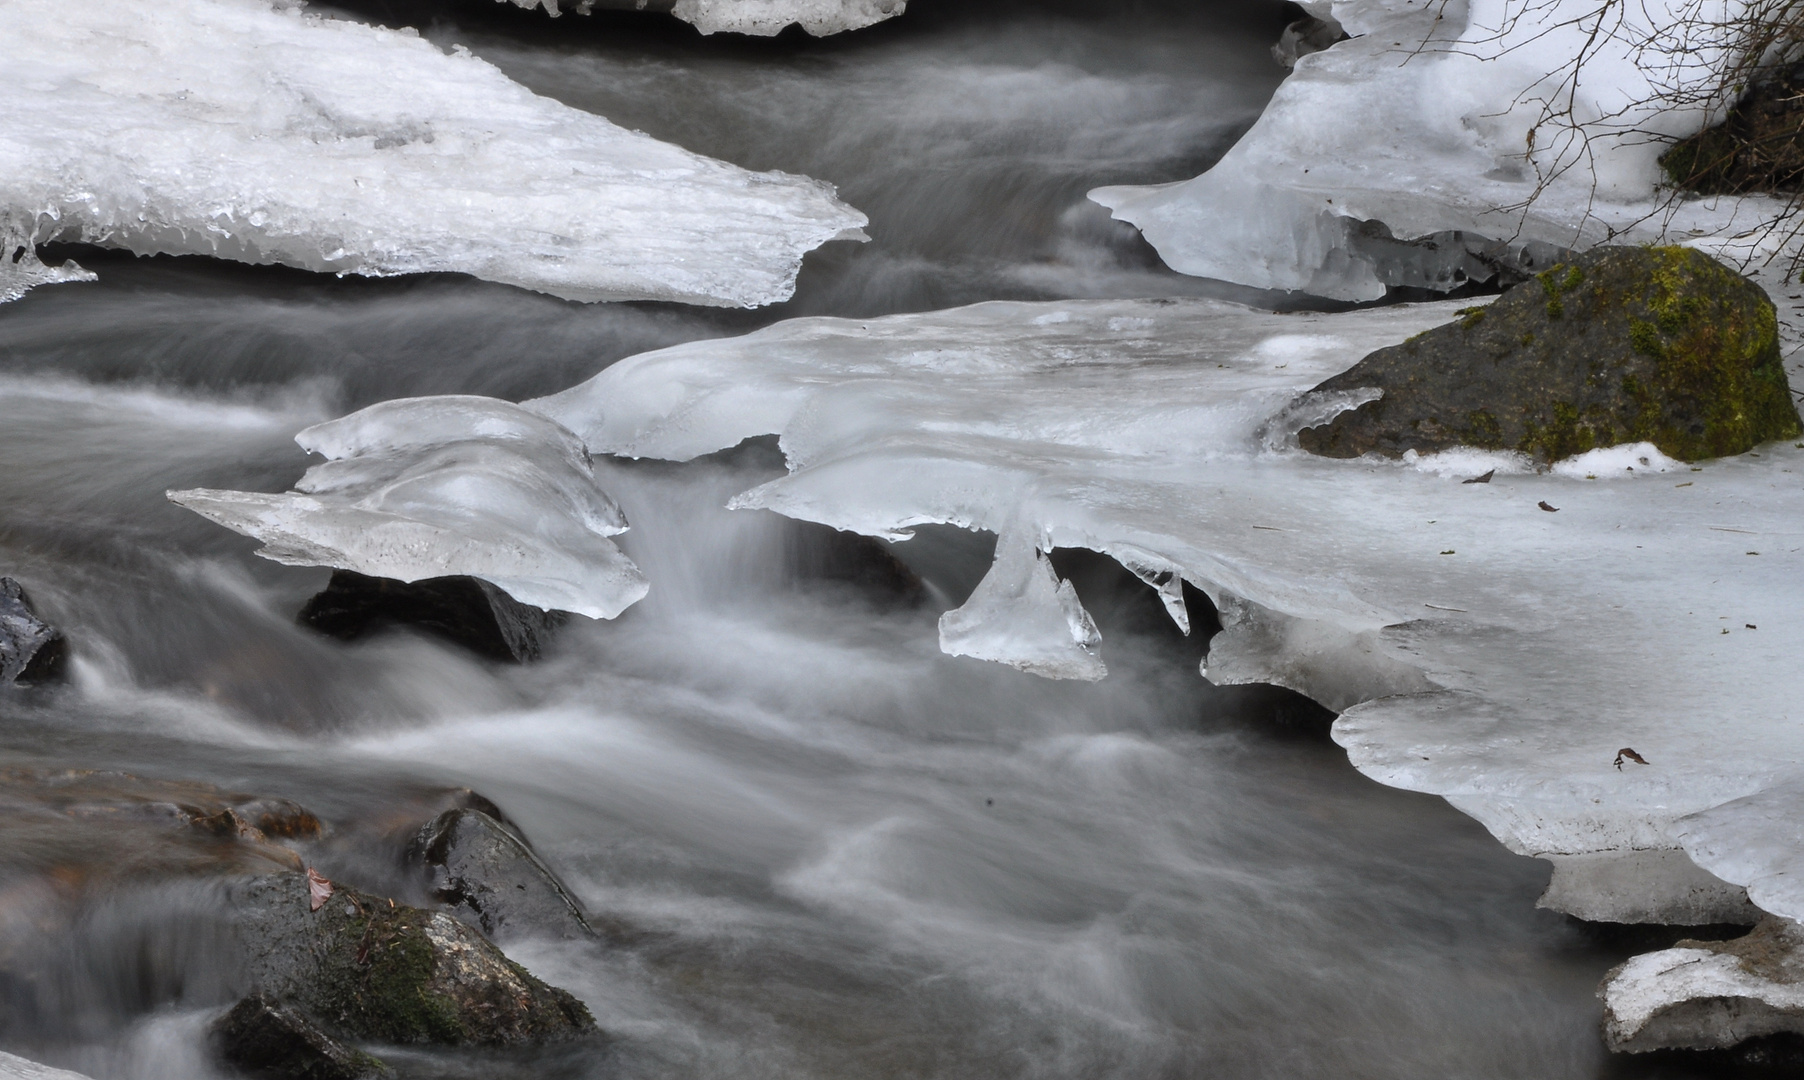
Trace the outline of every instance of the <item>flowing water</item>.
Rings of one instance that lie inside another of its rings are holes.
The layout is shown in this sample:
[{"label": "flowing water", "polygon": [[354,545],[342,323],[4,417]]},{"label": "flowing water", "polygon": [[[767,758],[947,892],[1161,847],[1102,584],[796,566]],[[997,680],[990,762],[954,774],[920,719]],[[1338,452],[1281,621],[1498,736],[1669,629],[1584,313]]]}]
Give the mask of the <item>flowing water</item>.
[{"label": "flowing water", "polygon": [[[505,808],[611,933],[598,945],[514,942],[512,956],[586,1000],[611,1041],[526,1054],[382,1051],[405,1077],[1584,1077],[1627,1074],[1603,1060],[1592,989],[1622,954],[1533,906],[1546,867],[1512,855],[1442,801],[1381,788],[1359,776],[1283,695],[1214,690],[1196,676],[1197,648],[1136,617],[1147,598],[1093,573],[1084,598],[1105,624],[1106,682],[1065,685],[938,653],[934,619],[986,566],[985,538],[940,531],[901,547],[941,603],[902,609],[796,572],[798,535],[776,517],[722,511],[724,499],[781,469],[765,446],[693,464],[601,463],[603,478],[635,525],[623,544],[654,584],[650,598],[615,623],[570,625],[542,663],[506,668],[406,633],[345,646],[295,627],[292,616],[328,575],[256,560],[251,544],[165,502],[165,488],[285,489],[308,464],[290,438],[300,427],[385,398],[441,392],[521,397],[558,390],[633,352],[803,314],[874,315],[990,299],[1246,293],[1165,272],[1136,236],[1081,199],[1088,186],[1179,179],[1208,166],[1252,120],[1282,73],[1265,54],[1283,19],[1277,8],[1167,4],[917,2],[906,18],[843,40],[708,41],[658,18],[537,16],[475,0],[463,5],[370,2],[357,11],[469,46],[536,90],[734,163],[824,177],[872,218],[872,242],[811,255],[796,300],[772,312],[724,313],[655,305],[575,305],[454,277],[373,283],[211,263],[78,252],[102,282],[42,289],[0,310],[0,570],[25,582],[42,613],[70,632],[77,660],[69,688],[0,694],[0,767],[119,769],[299,800],[333,827],[307,854],[328,875],[408,897],[419,891],[395,865],[394,825],[446,786],[471,786]],[[208,889],[132,849],[128,831],[103,824],[0,852],[0,1046],[107,1078],[206,1080],[203,1029],[234,992]]]}]

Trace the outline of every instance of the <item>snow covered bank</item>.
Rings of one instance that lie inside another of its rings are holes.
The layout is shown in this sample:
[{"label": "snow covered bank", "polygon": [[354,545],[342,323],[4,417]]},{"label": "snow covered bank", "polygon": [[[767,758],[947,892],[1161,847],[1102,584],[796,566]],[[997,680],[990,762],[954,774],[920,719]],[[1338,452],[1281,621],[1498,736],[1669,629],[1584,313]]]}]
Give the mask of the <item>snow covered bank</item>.
[{"label": "snow covered bank", "polygon": [[462,49],[449,56],[412,34],[312,16],[277,0],[198,0],[127,6],[100,0],[13,0],[0,6],[0,41],[9,42],[8,93],[0,130],[0,299],[13,299],[32,286],[80,275],[41,266],[30,245],[52,238],[93,242],[144,253],[192,253],[333,272],[378,275],[456,271],[578,300],[654,299],[727,306],[758,306],[787,298],[805,252],[861,228],[865,217],[835,199],[830,187],[803,177],[748,171],[685,151],[531,93]]},{"label": "snow covered bank", "polygon": [[[1593,919],[1690,923],[1746,917],[1751,849],[1771,876],[1804,865],[1804,835],[1795,829],[1727,840],[1738,857],[1717,856],[1708,840],[1767,820],[1735,801],[1804,783],[1800,604],[1804,601],[1804,451],[1786,445],[1678,471],[1527,474],[1516,459],[1464,451],[1400,464],[1320,459],[1285,448],[1288,433],[1355,402],[1292,398],[1372,350],[1451,318],[1451,303],[1333,314],[1272,314],[1203,300],[986,305],[873,320],[799,319],[738,339],[692,343],[626,359],[576,389],[525,405],[574,429],[598,452],[685,459],[778,431],[793,473],[736,497],[734,503],[896,540],[929,521],[1000,533],[998,564],[970,604],[941,621],[945,647],[1070,677],[1100,676],[1078,609],[1021,554],[1072,545],[1109,553],[1158,589],[1180,616],[1175,574],[1208,592],[1224,616],[1205,669],[1211,680],[1279,682],[1344,712],[1335,733],[1361,771],[1394,786],[1442,794],[1514,849],[1556,864],[1546,903]],[[1804,917],[1804,899],[1775,889],[1756,896],[1771,912]],[[969,626],[1008,626],[964,650]]]},{"label": "snow covered bank", "polygon": [[510,403],[479,397],[437,397],[390,401],[300,432],[297,443],[329,460],[308,470],[293,492],[278,495],[201,489],[169,492],[169,499],[266,545],[258,554],[288,565],[326,566],[409,582],[465,574],[487,580],[524,604],[611,619],[646,595],[649,586],[632,562],[607,538],[625,531],[628,524],[611,498],[596,485],[583,444],[571,433]]},{"label": "snow covered bank", "polygon": [[593,9],[664,10],[695,26],[704,35],[725,32],[772,37],[791,25],[799,25],[812,36],[826,36],[864,28],[904,13],[907,0],[650,0],[510,0],[518,6],[528,8],[541,7],[555,16],[567,11],[586,12]]},{"label": "snow covered bank", "polygon": [[[1165,186],[1098,188],[1090,197],[1140,228],[1170,266],[1184,273],[1346,299],[1376,299],[1390,284],[1453,288],[1468,277],[1488,277],[1497,262],[1537,267],[1560,247],[1577,248],[1600,242],[1731,237],[1773,215],[1772,200],[1701,199],[1666,208],[1656,188],[1662,137],[1689,135],[1716,119],[1702,107],[1675,99],[1672,85],[1701,86],[1721,59],[1719,51],[1676,52],[1673,27],[1687,11],[1704,20],[1739,10],[1737,0],[1662,0],[1646,5],[1508,0],[1335,0],[1331,12],[1354,38],[1302,58],[1253,128],[1212,170],[1192,180]],[[1434,247],[1399,242],[1439,234]],[[1583,78],[1568,78],[1582,54]]]}]

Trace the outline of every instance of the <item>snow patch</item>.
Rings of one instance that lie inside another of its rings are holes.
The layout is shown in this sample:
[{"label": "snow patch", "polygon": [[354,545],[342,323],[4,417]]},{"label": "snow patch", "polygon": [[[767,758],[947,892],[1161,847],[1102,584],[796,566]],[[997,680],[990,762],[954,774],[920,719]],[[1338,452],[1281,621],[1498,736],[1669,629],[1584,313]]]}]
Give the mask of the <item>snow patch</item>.
[{"label": "snow patch", "polygon": [[1573,479],[1619,479],[1685,470],[1685,464],[1666,455],[1651,443],[1637,442],[1596,449],[1556,462],[1550,467],[1554,474]]},{"label": "snow patch", "polygon": [[1483,450],[1462,446],[1424,455],[1412,449],[1404,452],[1401,460],[1414,469],[1446,478],[1473,479],[1487,474],[1518,475],[1535,472],[1535,465],[1527,455],[1517,452]]}]

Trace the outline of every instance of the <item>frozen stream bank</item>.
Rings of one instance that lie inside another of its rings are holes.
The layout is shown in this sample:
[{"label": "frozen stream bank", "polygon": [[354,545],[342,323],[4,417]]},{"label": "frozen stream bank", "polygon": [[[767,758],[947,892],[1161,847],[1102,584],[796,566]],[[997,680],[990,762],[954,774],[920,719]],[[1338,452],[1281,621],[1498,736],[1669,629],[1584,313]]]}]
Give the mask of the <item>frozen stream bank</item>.
[{"label": "frozen stream bank", "polygon": [[[1545,866],[1504,849],[1441,799],[1381,786],[1359,775],[1339,747],[1284,733],[1291,705],[1195,676],[1195,643],[1135,617],[1151,589],[1076,583],[1107,679],[1051,681],[941,651],[940,608],[962,608],[993,563],[986,536],[940,528],[902,544],[945,600],[922,610],[872,610],[856,592],[808,580],[795,569],[794,535],[777,514],[725,509],[745,491],[806,493],[764,443],[684,464],[599,458],[594,480],[633,527],[617,541],[652,590],[612,623],[575,623],[544,663],[500,668],[405,632],[346,648],[293,625],[326,572],[273,565],[249,542],[169,504],[164,489],[284,491],[310,466],[293,433],[386,400],[424,395],[547,396],[616,360],[765,321],[812,313],[857,320],[989,299],[1221,294],[1165,270],[1081,194],[1100,184],[1146,184],[1196,175],[1258,114],[1274,32],[1191,6],[915,5],[904,17],[849,38],[758,45],[652,34],[554,41],[500,22],[426,29],[442,48],[464,43],[524,87],[745,169],[829,180],[870,219],[871,245],[835,245],[810,257],[784,310],[767,317],[675,305],[578,305],[456,276],[377,281],[77,251],[101,281],[35,291],[0,310],[0,553],[47,617],[69,630],[78,661],[69,687],[0,699],[0,765],[117,768],[294,799],[335,830],[309,851],[326,874],[396,883],[381,827],[422,793],[472,785],[506,810],[590,909],[631,932],[607,948],[540,942],[511,945],[517,960],[572,989],[614,1039],[605,1049],[485,1056],[423,1050],[386,1055],[406,1077],[1592,1077],[1621,1074],[1603,1061],[1595,982],[1624,952],[1535,907]],[[216,1080],[200,1032],[232,1000],[228,966],[196,932],[204,906],[175,882],[68,891],[69,861],[28,842],[0,844],[0,1046],[99,1078]],[[916,378],[879,348],[874,367],[894,384],[820,387],[850,401],[845,431],[775,417],[826,464],[884,404],[899,423],[946,413],[973,475],[994,492],[987,446],[1011,455],[1058,427],[1084,470],[1114,455],[1190,454],[1224,463],[1224,499],[1278,512],[1256,481],[1287,473],[1261,448],[1264,414],[1184,394],[1186,356],[1155,347],[1160,318],[1177,319],[1188,351],[1206,325],[1245,349],[1220,370],[1265,408],[1293,377],[1441,316],[1417,309],[1347,319],[1348,333],[1323,331],[1316,317],[1107,301],[1035,328],[1079,348],[1104,312],[1103,330],[1170,365],[1158,408],[1124,395],[1118,424],[1039,412],[1031,394],[1004,402],[1013,427],[976,427],[944,390],[974,383]],[[1325,556],[1359,568],[1338,538],[1280,533],[1284,520],[1195,533],[1247,571],[1235,594],[1318,602]],[[1471,495],[1453,547],[1500,560],[1508,534],[1477,536],[1488,522],[1517,522],[1506,475],[1479,489],[1399,469],[1358,475],[1384,510]],[[922,317],[907,334],[978,338],[983,311]],[[1404,553],[1426,567],[1420,600],[1462,607],[1437,590],[1453,555]],[[1375,624],[1417,597],[1378,591],[1343,606]],[[1109,364],[1045,364],[1049,379],[1112,384]],[[1123,519],[1122,502],[1147,488],[1109,478],[1096,504]],[[1525,602],[1478,596],[1519,637]],[[1177,493],[1197,478],[1175,468],[1143,479]],[[1341,520],[1364,540],[1384,528],[1343,506]],[[1304,491],[1326,500],[1339,484],[1325,466]],[[1032,544],[1010,543],[1011,565],[1039,571]],[[944,457],[920,456],[923,486],[937,482]],[[94,827],[83,850],[111,852],[112,832]],[[1008,390],[1008,356],[986,371]]]}]

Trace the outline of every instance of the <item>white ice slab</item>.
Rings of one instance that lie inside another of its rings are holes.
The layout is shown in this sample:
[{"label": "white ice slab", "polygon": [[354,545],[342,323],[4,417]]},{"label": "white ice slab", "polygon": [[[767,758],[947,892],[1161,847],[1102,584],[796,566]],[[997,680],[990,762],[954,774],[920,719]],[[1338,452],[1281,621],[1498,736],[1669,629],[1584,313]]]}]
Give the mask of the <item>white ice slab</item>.
[{"label": "white ice slab", "polygon": [[266,545],[257,554],[285,564],[327,566],[405,581],[467,574],[491,582],[524,604],[611,619],[648,593],[643,575],[609,539],[628,526],[612,499],[596,485],[582,441],[555,424],[509,403],[487,398],[454,396],[390,401],[300,432],[297,443],[329,460],[308,470],[292,493],[274,494],[199,489],[169,492],[170,499]]},{"label": "white ice slab", "polygon": [[[907,0],[673,0],[660,0],[648,6],[653,10],[665,10],[695,26],[703,35],[725,32],[771,37],[792,25],[799,25],[813,36],[825,36],[864,28],[904,13]],[[555,16],[567,11],[587,11],[593,9],[648,9],[647,0],[510,0],[519,7],[530,8],[540,7]]]},{"label": "white ice slab", "polygon": [[0,1051],[0,1080],[91,1080],[87,1076],[80,1074],[43,1065],[37,1062]]},{"label": "white ice slab", "polygon": [[[904,539],[918,523],[945,522],[1108,552],[1150,579],[1170,567],[1214,598],[1229,628],[1211,646],[1210,678],[1287,684],[1345,711],[1335,730],[1357,767],[1390,785],[1442,794],[1520,853],[1548,857],[1566,869],[1548,901],[1597,919],[1697,922],[1742,915],[1751,874],[1727,859],[1703,862],[1731,884],[1704,875],[1680,853],[1693,834],[1685,817],[1791,782],[1804,768],[1804,451],[1786,444],[1680,471],[1615,471],[1533,474],[1506,458],[1451,455],[1407,463],[1326,460],[1281,448],[1286,431],[1332,406],[1292,407],[1291,396],[1366,354],[1451,317],[1452,304],[1282,316],[1201,300],[989,305],[873,320],[797,319],[739,339],[697,342],[626,359],[566,393],[526,404],[579,432],[594,451],[684,459],[776,431],[794,471],[733,501],[876,536]],[[1778,868],[1804,868],[1804,834],[1769,837]],[[1771,912],[1804,917],[1804,896],[1756,895]],[[1624,890],[1616,869],[1658,867]],[[1625,747],[1650,763],[1613,763]],[[1500,464],[1489,484],[1461,483]]]},{"label": "white ice slab", "polygon": [[756,306],[786,299],[805,252],[866,223],[825,185],[801,176],[751,172],[683,150],[532,93],[461,48],[448,55],[414,34],[314,16],[273,0],[165,0],[141,5],[95,0],[10,0],[0,5],[0,41],[8,43],[5,105],[0,118],[0,300],[49,279],[28,245],[56,236],[151,253],[185,253],[366,275],[456,271],[578,300],[652,299],[727,306]]},{"label": "white ice slab", "polygon": [[[1385,291],[1374,260],[1347,237],[1349,220],[1381,220],[1400,238],[1460,229],[1493,238],[1582,248],[1614,236],[1621,241],[1733,236],[1773,214],[1772,200],[1708,199],[1666,207],[1656,188],[1661,136],[1687,136],[1715,118],[1699,107],[1676,102],[1665,88],[1669,79],[1696,89],[1721,54],[1709,48],[1675,56],[1670,33],[1682,9],[1706,19],[1742,8],[1738,0],[1653,0],[1649,3],[1604,5],[1587,0],[1467,0],[1335,0],[1331,12],[1354,37],[1301,59],[1254,126],[1211,171],[1169,186],[1098,188],[1090,197],[1141,229],[1169,266],[1188,274],[1347,299],[1372,299]],[[1566,78],[1582,52],[1583,75],[1573,85]],[[1573,123],[1547,116],[1567,111]]]}]

